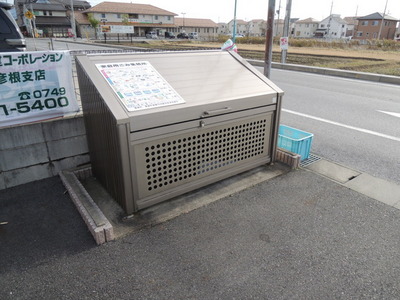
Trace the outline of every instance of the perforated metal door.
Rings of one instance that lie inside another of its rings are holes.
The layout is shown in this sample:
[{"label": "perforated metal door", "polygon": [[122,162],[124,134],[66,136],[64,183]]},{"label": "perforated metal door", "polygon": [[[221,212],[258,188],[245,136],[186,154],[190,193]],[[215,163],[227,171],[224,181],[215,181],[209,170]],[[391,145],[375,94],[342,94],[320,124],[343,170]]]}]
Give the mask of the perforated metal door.
[{"label": "perforated metal door", "polygon": [[211,176],[229,169],[230,171],[236,167],[257,160],[264,163],[269,163],[270,150],[269,146],[271,130],[272,113],[239,119],[229,123],[195,130],[184,134],[179,134],[134,145],[135,161],[135,172],[137,176],[138,195],[140,199],[176,188],[180,189],[184,185]]}]

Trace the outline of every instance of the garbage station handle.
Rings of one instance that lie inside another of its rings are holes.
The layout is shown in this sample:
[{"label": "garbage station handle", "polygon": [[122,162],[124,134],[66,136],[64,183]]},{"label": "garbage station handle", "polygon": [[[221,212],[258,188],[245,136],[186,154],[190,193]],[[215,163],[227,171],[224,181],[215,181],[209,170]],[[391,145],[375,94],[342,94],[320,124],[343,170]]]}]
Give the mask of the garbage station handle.
[{"label": "garbage station handle", "polygon": [[224,108],[214,110],[204,111],[203,115],[201,116],[203,117],[215,115],[230,111],[233,108],[228,107],[224,107]]}]

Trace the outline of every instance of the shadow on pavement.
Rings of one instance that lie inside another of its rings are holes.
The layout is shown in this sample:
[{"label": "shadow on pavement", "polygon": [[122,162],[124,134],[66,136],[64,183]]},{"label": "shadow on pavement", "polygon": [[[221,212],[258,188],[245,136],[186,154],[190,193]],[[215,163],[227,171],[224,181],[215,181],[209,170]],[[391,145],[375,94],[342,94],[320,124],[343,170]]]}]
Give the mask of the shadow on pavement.
[{"label": "shadow on pavement", "polygon": [[72,255],[96,246],[94,241],[82,219],[70,199],[58,177],[43,180],[0,191],[0,223],[4,224],[0,226],[0,274],[12,268],[13,270],[30,268],[56,257]]}]

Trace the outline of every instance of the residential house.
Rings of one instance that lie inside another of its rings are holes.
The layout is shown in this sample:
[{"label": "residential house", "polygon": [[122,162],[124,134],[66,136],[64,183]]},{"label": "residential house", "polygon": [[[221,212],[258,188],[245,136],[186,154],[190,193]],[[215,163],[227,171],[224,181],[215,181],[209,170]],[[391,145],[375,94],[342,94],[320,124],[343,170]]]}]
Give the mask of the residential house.
[{"label": "residential house", "polygon": [[352,38],[355,36],[358,24],[358,17],[346,17],[342,19],[347,22],[347,28],[346,37],[351,38]]},{"label": "residential house", "polygon": [[170,31],[175,32],[184,32],[188,33],[193,32],[197,32],[200,39],[205,39],[209,40],[214,39],[217,35],[218,29],[218,25],[213,21],[209,19],[187,18],[174,18],[175,22],[174,27],[170,28]]},{"label": "residential house", "polygon": [[89,38],[93,38],[96,36],[96,32],[95,27],[94,29],[89,21],[88,16],[87,14],[80,11],[75,11],[74,15],[76,24],[76,32],[78,37],[89,39]]},{"label": "residential house", "polygon": [[[17,18],[17,22],[22,32],[26,35],[31,36],[36,28],[36,35],[46,37],[64,37],[71,36],[72,32],[71,20],[70,16],[71,8],[71,1],[74,7],[74,11],[80,11],[89,8],[90,4],[86,1],[76,0],[39,0],[35,2],[31,2],[23,0],[16,0],[15,5]],[[25,12],[28,10],[32,11],[35,17],[34,19],[30,20],[25,17]]]},{"label": "residential house", "polygon": [[160,35],[164,32],[176,27],[175,24],[174,18],[177,14],[151,5],[131,3],[109,2],[102,2],[84,11],[85,14],[92,13],[94,18],[102,22],[100,25],[134,25],[134,35],[143,37],[148,31],[153,31]]},{"label": "residential house", "polygon": [[395,36],[396,31],[396,27],[399,20],[395,18],[388,15],[384,15],[378,12],[362,17],[358,18],[359,23],[358,24],[356,35],[355,34],[354,39],[360,40],[375,39],[389,39],[393,40]]},{"label": "residential house", "polygon": [[262,19],[254,19],[248,22],[248,36],[255,37],[265,37],[266,33],[266,27],[267,21]]},{"label": "residential house", "polygon": [[289,36],[294,36],[294,26],[296,22],[300,20],[299,18],[290,18],[289,25]]},{"label": "residential house", "polygon": [[226,23],[221,22],[216,25],[218,25],[218,29],[217,33],[220,35],[229,35],[229,31],[228,24]]},{"label": "residential house", "polygon": [[340,15],[336,14],[332,14],[320,22],[316,31],[315,32],[315,37],[319,38],[334,39],[342,39],[346,37],[347,27],[347,22],[340,18]]},{"label": "residential house", "polygon": [[294,24],[293,34],[292,36],[296,38],[313,38],[320,22],[319,21],[311,17],[306,19],[296,21]]},{"label": "residential house", "polygon": [[[237,19],[236,22],[236,35],[240,35],[247,36],[248,34],[248,22],[245,21],[240,19]],[[233,35],[233,32],[234,20],[231,20],[228,24],[228,33],[229,35]]]},{"label": "residential house", "polygon": [[277,36],[282,37],[284,34],[284,19],[274,19],[273,26],[273,36]]}]

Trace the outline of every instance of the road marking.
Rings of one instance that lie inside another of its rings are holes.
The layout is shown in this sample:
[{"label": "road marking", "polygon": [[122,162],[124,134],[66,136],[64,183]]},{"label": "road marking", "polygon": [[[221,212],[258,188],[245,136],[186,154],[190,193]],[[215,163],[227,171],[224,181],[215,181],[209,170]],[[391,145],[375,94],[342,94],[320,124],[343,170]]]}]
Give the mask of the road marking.
[{"label": "road marking", "polygon": [[390,112],[378,110],[378,112],[384,113],[392,116],[400,118],[400,113]]},{"label": "road marking", "polygon": [[355,130],[360,132],[369,134],[388,139],[400,142],[400,138],[388,135],[373,131],[348,125],[341,123],[321,118],[293,111],[285,109],[282,109],[282,111],[300,116],[312,119],[330,124],[342,127],[349,129]]}]

